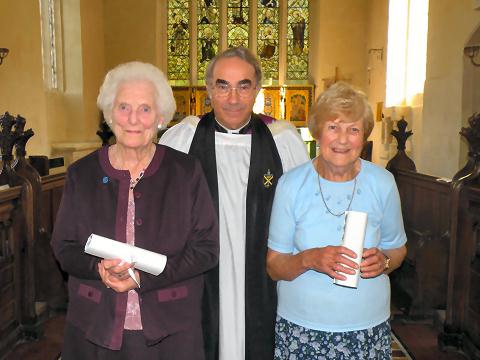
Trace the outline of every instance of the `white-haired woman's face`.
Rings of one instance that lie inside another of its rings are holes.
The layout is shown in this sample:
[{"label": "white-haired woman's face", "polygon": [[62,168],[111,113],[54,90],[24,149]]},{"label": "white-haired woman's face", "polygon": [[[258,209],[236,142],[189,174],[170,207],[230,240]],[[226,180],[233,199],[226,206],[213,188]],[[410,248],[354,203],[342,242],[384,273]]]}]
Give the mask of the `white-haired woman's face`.
[{"label": "white-haired woman's face", "polygon": [[112,122],[111,127],[116,139],[118,145],[130,148],[140,148],[149,145],[155,137],[158,129],[158,114],[155,102],[155,89],[152,83],[148,81],[140,80],[138,81],[131,81],[121,84],[117,92],[112,111]]}]

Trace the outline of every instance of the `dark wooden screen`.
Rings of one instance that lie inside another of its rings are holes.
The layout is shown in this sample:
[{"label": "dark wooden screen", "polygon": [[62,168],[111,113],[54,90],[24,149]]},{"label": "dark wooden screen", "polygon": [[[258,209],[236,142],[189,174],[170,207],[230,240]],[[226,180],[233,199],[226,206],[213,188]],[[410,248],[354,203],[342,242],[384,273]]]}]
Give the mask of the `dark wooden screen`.
[{"label": "dark wooden screen", "polygon": [[408,240],[407,247],[407,256],[402,266],[391,275],[393,302],[407,314],[412,317],[423,317],[432,316],[435,309],[445,309],[446,305],[449,241],[450,192],[449,183],[437,180],[438,178],[406,170],[396,169],[395,176],[401,199],[404,224]]}]

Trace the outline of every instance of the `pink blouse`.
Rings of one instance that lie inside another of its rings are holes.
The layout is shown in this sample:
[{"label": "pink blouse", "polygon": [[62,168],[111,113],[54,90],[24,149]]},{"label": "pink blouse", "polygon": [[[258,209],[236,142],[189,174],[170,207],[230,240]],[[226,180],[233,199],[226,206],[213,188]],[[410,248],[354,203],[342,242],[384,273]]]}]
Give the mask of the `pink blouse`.
[{"label": "pink blouse", "polygon": [[[131,330],[141,330],[142,326],[138,294],[134,289],[128,291],[128,296],[125,321],[124,325],[124,329]],[[131,245],[135,245],[135,227],[134,223],[135,217],[135,202],[133,196],[133,189],[129,189],[129,195],[127,213],[126,238],[127,243]]]}]

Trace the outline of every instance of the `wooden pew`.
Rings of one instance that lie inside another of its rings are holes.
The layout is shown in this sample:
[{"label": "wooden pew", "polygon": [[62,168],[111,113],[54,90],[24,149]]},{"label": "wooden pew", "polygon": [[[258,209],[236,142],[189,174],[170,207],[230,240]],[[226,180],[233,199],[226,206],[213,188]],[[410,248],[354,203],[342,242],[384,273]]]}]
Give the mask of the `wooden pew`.
[{"label": "wooden pew", "polygon": [[51,249],[50,242],[57,213],[61,200],[65,178],[65,174],[49,175],[41,178],[41,198],[40,202],[42,207],[39,222],[38,237],[35,248],[36,258],[35,266],[36,270],[36,297],[37,301],[46,302],[50,309],[58,310],[66,308],[67,302],[66,275],[61,270],[55,258]]},{"label": "wooden pew", "polygon": [[[25,145],[34,132],[30,129],[24,132],[25,119],[20,116],[14,117],[6,112],[0,119],[1,132],[0,137],[1,156],[0,173],[0,344],[0,359],[6,354],[16,342],[22,340],[41,337],[43,321],[47,318],[49,308],[53,308],[44,294],[61,293],[63,288],[63,302],[65,307],[66,299],[61,272],[53,259],[49,243],[49,238],[59,204],[63,187],[64,175],[49,176],[41,177],[25,158]],[[12,155],[14,145],[16,149],[16,157]]]},{"label": "wooden pew", "polygon": [[26,219],[22,207],[22,187],[18,186],[9,189],[0,191],[0,359],[9,349],[22,335],[22,325],[25,321],[29,324],[33,305],[29,303],[28,288],[24,286],[26,278],[25,268],[29,266],[27,258],[25,254],[27,250],[26,235]]},{"label": "wooden pew", "polygon": [[440,348],[444,350],[459,350],[465,353],[469,359],[480,359],[480,114],[474,115],[469,119],[469,127],[462,128],[460,134],[465,137],[469,145],[468,162],[453,178],[451,183],[426,175],[416,173],[415,166],[411,160],[406,158],[404,142],[409,135],[405,131],[406,125],[397,133],[404,133],[396,137],[399,144],[399,153],[387,165],[394,175],[400,192],[405,227],[408,239],[408,253],[404,264],[391,274],[392,286],[392,301],[404,309],[406,314],[411,318],[430,317],[435,310],[445,310],[443,329],[438,338]]},{"label": "wooden pew", "polygon": [[417,173],[410,170],[395,169],[394,173],[402,204],[402,212],[408,241],[407,246],[407,256],[401,267],[391,275],[392,289],[392,302],[410,318],[418,318],[433,317],[435,310],[444,310],[446,306],[449,243],[450,189],[449,183],[442,181],[435,177]]},{"label": "wooden pew", "polygon": [[470,359],[480,359],[480,114],[474,114],[468,119],[469,127],[462,128],[460,134],[465,137],[469,145],[468,162],[453,178],[451,189],[451,198],[450,227],[451,239],[449,251],[449,263],[446,318],[443,330],[439,337],[439,344],[442,349],[462,350]]},{"label": "wooden pew", "polygon": [[435,177],[417,173],[415,163],[406,155],[406,140],[412,135],[412,131],[406,131],[407,123],[403,118],[397,122],[398,129],[391,132],[396,139],[398,152],[388,163],[386,167],[395,177],[401,200],[402,212],[407,239],[407,255],[401,267],[391,274],[392,294],[392,301],[408,318],[421,318],[432,317],[437,309],[444,310],[446,306],[446,299],[448,266],[450,199],[450,187],[448,183]]}]

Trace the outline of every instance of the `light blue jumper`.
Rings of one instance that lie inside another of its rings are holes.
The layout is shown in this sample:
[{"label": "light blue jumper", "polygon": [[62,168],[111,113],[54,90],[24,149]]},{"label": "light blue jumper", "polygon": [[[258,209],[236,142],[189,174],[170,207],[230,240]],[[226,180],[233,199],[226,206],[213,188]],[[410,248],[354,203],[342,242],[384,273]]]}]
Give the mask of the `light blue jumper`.
[{"label": "light blue jumper", "polygon": [[[279,281],[277,286],[278,296],[278,315],[289,321],[310,329],[335,332],[355,331],[370,328],[387,320],[390,315],[390,286],[389,277],[383,274],[373,279],[360,279],[357,288],[350,288],[334,285],[332,277],[310,269],[292,281]],[[276,191],[271,217],[268,247],[276,252],[296,254],[307,249],[332,245],[341,245],[344,225],[344,215],[337,218],[327,211],[320,194],[317,174],[311,161],[284,174],[279,181]],[[364,248],[392,249],[400,247],[406,243],[406,235],[404,229],[399,195],[392,173],[370,162],[361,160],[361,169],[357,177],[357,184],[350,210],[367,212],[368,218]],[[333,182],[320,178],[323,195],[328,206],[333,213],[341,213],[347,208],[351,198],[355,181]]]}]

